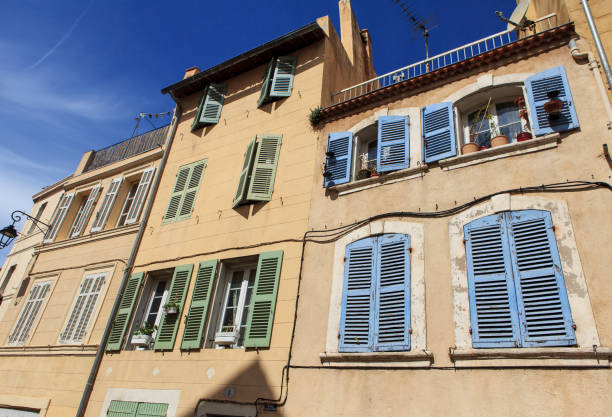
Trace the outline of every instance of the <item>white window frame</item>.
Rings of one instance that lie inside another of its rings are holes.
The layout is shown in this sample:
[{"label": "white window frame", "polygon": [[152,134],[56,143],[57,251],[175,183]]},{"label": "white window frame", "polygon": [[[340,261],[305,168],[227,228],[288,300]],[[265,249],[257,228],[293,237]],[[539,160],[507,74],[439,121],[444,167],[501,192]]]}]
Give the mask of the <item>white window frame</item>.
[{"label": "white window frame", "polygon": [[[117,220],[116,227],[121,227],[126,225],[124,220],[126,220],[132,205],[137,189],[139,180],[137,181],[129,182],[129,186],[125,201],[124,202],[121,211]],[[126,215],[122,223],[120,220]],[[131,193],[133,189],[133,194]]]},{"label": "white window frame", "polygon": [[[244,265],[233,267],[226,270],[220,281],[222,287],[223,295],[222,301],[220,305],[216,319],[215,330],[215,347],[219,348],[223,347],[216,343],[216,338],[218,333],[222,333],[224,319],[227,312],[227,303],[228,303],[232,279],[235,272],[242,271],[243,274],[237,309],[234,325],[234,331],[238,333],[236,342],[230,346],[233,348],[243,348],[243,346],[238,344],[241,325],[245,310],[245,304],[248,292],[248,283],[252,272],[257,270],[257,264],[244,264]],[[252,293],[251,295],[251,303],[252,301]],[[250,289],[253,291],[254,287]]]},{"label": "white window frame", "polygon": [[166,282],[159,308],[154,325],[159,327],[163,314],[163,308],[169,295],[169,292],[173,277],[172,271],[159,276],[154,276],[149,273],[147,274],[143,289],[137,302],[134,307],[134,318],[126,345],[126,350],[147,350],[151,349],[155,340],[157,333],[157,328],[151,335],[151,346],[147,347],[132,345],[131,340],[134,335],[145,323],[150,312],[154,299],[155,292],[160,281],[165,280]]}]

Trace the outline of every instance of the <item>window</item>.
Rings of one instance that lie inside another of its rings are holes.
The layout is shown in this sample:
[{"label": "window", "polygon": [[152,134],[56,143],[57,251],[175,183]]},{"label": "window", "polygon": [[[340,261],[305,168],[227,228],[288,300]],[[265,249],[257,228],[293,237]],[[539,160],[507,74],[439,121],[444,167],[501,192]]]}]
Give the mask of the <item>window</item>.
[{"label": "window", "polygon": [[282,57],[273,58],[267,68],[262,85],[262,87],[258,101],[258,108],[265,104],[283,97],[289,97],[291,94],[296,64],[296,58],[287,56]]},{"label": "window", "polygon": [[8,339],[8,345],[23,345],[29,337],[39,313],[51,289],[52,281],[36,282],[30,290],[29,296],[17,321],[13,330]]},{"label": "window", "polygon": [[160,403],[136,402],[127,401],[111,400],[106,416],[113,417],[166,417],[169,405],[170,404]]},{"label": "window", "polygon": [[134,198],[136,191],[138,187],[138,183],[135,182],[130,184],[127,196],[123,206],[117,223],[117,227],[120,227],[124,225],[126,220]]},{"label": "window", "polygon": [[95,217],[94,221],[92,225],[91,232],[97,232],[103,230],[117,195],[122,183],[122,178],[116,178],[111,181],[109,185],[108,189],[98,210]]},{"label": "window", "polygon": [[346,248],[346,254],[340,330],[339,352],[396,351],[410,350],[410,236],[401,234],[386,234],[380,236],[365,238],[349,244]]},{"label": "window", "polygon": [[11,266],[10,267],[5,275],[3,280],[0,286],[0,294],[2,294],[12,277],[17,266],[16,264]]},{"label": "window", "polygon": [[163,223],[165,224],[191,217],[195,203],[196,198],[204,171],[206,167],[207,161],[206,159],[186,165],[180,167],[177,173],[174,187],[165,213],[163,219]]},{"label": "window", "polygon": [[270,201],[272,197],[276,172],[282,139],[282,135],[262,134],[258,144],[257,137],[253,138],[248,145],[244,156],[244,160],[235,196],[233,202],[233,208],[246,203],[258,201]]},{"label": "window", "polygon": [[59,339],[59,343],[82,343],[88,328],[91,318],[96,310],[97,304],[106,279],[106,273],[98,273],[85,276],[79,288],[79,293],[73,305],[71,312],[62,332]]},{"label": "window", "polygon": [[48,229],[45,235],[43,242],[45,243],[49,243],[54,241],[62,225],[74,197],[74,193],[69,193],[63,195],[60,199],[56,208]]},{"label": "window", "polygon": [[84,229],[89,219],[89,217],[96,202],[100,191],[100,185],[95,185],[86,197],[83,196],[76,215],[71,228],[68,235],[69,238],[76,237],[80,235]]},{"label": "window", "polygon": [[[35,218],[40,220],[46,208],[48,202],[44,202],[39,208]],[[31,234],[37,227],[37,223],[33,220],[32,223],[29,228],[27,234]]]},{"label": "window", "polygon": [[518,133],[524,130],[524,126],[519,115],[519,107],[511,100],[507,101],[500,99],[493,103],[487,103],[487,106],[481,108],[468,114],[464,123],[465,129],[464,136],[467,132],[471,141],[480,146],[490,147],[490,139],[498,134],[500,134],[508,137],[510,142],[516,142]]},{"label": "window", "polygon": [[226,85],[211,83],[205,90],[200,101],[192,127],[192,131],[196,130],[204,126],[218,123],[224,102],[226,91]]},{"label": "window", "polygon": [[137,222],[145,202],[155,171],[155,167],[144,169],[136,190],[127,215],[125,220],[125,224],[132,224]]},{"label": "window", "polygon": [[520,210],[487,216],[470,222],[464,227],[472,340],[473,348],[571,346],[577,345],[572,319],[550,213],[542,210]]}]

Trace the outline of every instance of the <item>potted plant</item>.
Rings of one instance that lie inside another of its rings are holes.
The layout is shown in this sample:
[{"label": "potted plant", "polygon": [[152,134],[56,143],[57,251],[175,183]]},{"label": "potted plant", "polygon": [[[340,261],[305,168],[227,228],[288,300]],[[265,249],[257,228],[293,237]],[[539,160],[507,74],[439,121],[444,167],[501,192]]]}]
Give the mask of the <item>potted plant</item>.
[{"label": "potted plant", "polygon": [[361,169],[358,171],[357,176],[357,180],[366,179],[370,177],[371,171],[369,168],[369,166],[368,154],[364,153],[359,156],[361,163]]},{"label": "potted plant", "polygon": [[477,126],[476,132],[481,132],[485,119],[487,116],[488,110],[491,100],[490,98],[487,105],[479,108],[472,118],[470,126],[470,130],[469,141],[462,145],[461,150],[462,154],[467,154],[477,152],[478,150],[485,149],[485,144],[479,145],[476,138],[477,134],[472,132],[472,129]]},{"label": "potted plant", "polygon": [[370,172],[370,178],[377,177],[379,176],[379,173],[377,172],[376,163],[371,161],[369,161],[368,164],[368,168]]},{"label": "potted plant", "polygon": [[490,113],[487,117],[491,131],[492,138],[490,140],[492,148],[508,144],[509,140],[508,136],[502,134],[499,128],[492,115]]},{"label": "potted plant", "polygon": [[223,326],[220,331],[215,334],[215,344],[223,346],[227,346],[235,344],[238,340],[239,334],[239,326]]},{"label": "potted plant", "polygon": [[563,101],[557,98],[561,91],[558,90],[547,91],[547,96],[549,99],[543,106],[548,116],[551,120],[555,120],[559,118],[561,114],[561,112],[563,105]]},{"label": "potted plant", "polygon": [[152,335],[158,327],[156,326],[152,326],[150,323],[146,322],[137,330],[135,332],[131,340],[131,344],[137,346],[149,346],[152,340]]},{"label": "potted plant", "polygon": [[173,315],[177,314],[180,308],[180,304],[175,302],[170,301],[164,305],[164,312],[168,315]]},{"label": "potted plant", "polygon": [[522,124],[522,131],[517,134],[517,141],[520,142],[531,139],[533,134],[527,130],[526,130],[529,122],[528,117],[524,96],[523,98],[522,96],[515,99],[514,102],[519,110],[519,117],[525,120]]}]

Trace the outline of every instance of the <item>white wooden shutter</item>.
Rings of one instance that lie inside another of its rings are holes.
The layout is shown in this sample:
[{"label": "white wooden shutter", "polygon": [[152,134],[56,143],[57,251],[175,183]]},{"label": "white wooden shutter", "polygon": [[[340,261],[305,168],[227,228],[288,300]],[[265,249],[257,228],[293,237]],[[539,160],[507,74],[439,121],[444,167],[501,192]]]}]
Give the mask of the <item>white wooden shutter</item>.
[{"label": "white wooden shutter", "polygon": [[110,184],[106,194],[98,211],[94,220],[91,230],[91,232],[97,232],[102,230],[105,225],[115,200],[122,183],[122,178],[117,178],[112,180]]},{"label": "white wooden shutter", "polygon": [[101,186],[99,184],[93,187],[87,199],[85,204],[75,220],[71,237],[76,237],[80,235],[84,228],[89,218],[89,216],[98,197],[100,190]]},{"label": "white wooden shutter", "polygon": [[67,212],[72,202],[74,197],[74,193],[70,193],[64,195],[61,197],[52,220],[50,224],[51,224],[45,236],[44,243],[48,243],[54,241],[61,226],[65,218]]},{"label": "white wooden shutter", "polygon": [[155,171],[155,167],[144,170],[136,192],[126,220],[124,224],[131,224],[137,222],[152,180]]},{"label": "white wooden shutter", "polygon": [[12,332],[8,340],[8,345],[20,345],[24,344],[28,337],[38,314],[51,287],[51,282],[49,281],[36,283],[34,284],[31,290],[28,298]]},{"label": "white wooden shutter", "polygon": [[95,310],[98,299],[106,278],[106,273],[99,273],[86,276],[80,287],[78,295],[63,331],[60,335],[60,343],[77,343],[82,342],[92,315]]}]

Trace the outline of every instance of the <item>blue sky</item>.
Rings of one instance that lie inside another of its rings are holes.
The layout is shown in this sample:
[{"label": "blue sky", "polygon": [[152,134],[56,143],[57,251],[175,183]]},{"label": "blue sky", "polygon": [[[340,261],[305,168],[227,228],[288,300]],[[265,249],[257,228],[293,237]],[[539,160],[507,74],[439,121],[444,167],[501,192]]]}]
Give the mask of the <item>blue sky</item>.
[{"label": "blue sky", "polygon": [[[313,0],[306,2],[275,0],[224,2],[201,1],[181,2],[156,2],[107,0],[63,1],[23,0],[6,2],[0,20],[0,166],[3,173],[0,177],[0,228],[9,223],[9,214],[16,209],[31,210],[31,196],[43,187],[69,175],[77,165],[84,151],[101,148],[129,137],[135,126],[135,118],[140,112],[158,113],[173,109],[170,97],[160,95],[160,89],[181,79],[186,68],[195,65],[205,69],[327,15],[338,29],[338,4],[336,0]],[[505,29],[506,25],[494,15],[494,10],[502,10],[508,17],[515,5],[513,0],[498,1],[494,4],[475,0],[457,1],[403,0],[419,14],[437,24],[430,35],[430,54],[434,55]],[[392,0],[353,0],[352,5],[360,27],[369,29],[373,42],[373,56],[377,73],[382,74],[424,58],[423,38],[415,33]],[[0,252],[0,263],[4,261],[6,249]],[[153,120],[157,127],[163,123]]]}]

